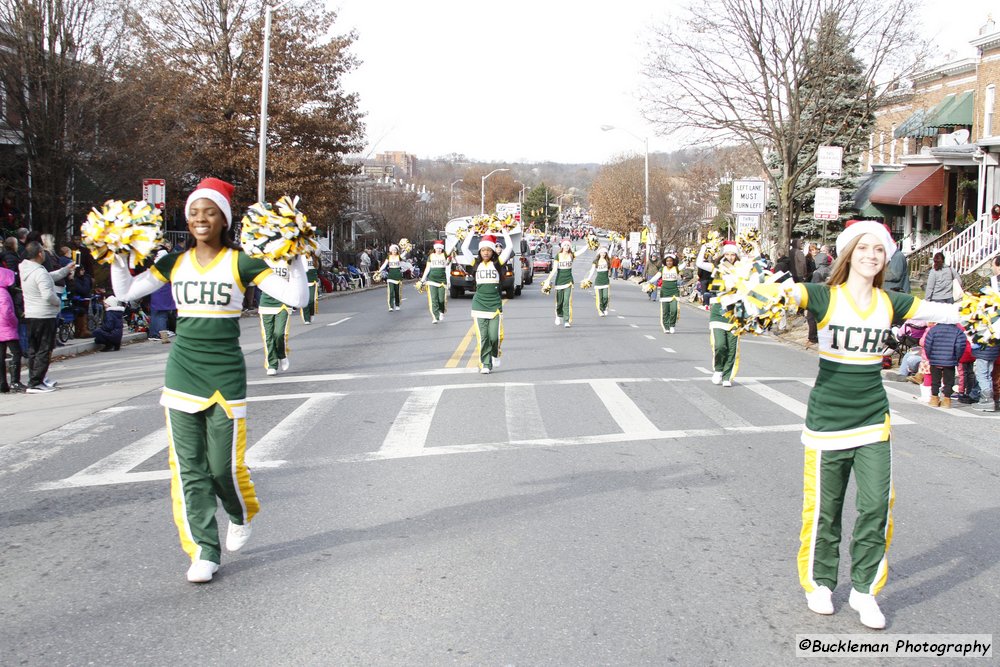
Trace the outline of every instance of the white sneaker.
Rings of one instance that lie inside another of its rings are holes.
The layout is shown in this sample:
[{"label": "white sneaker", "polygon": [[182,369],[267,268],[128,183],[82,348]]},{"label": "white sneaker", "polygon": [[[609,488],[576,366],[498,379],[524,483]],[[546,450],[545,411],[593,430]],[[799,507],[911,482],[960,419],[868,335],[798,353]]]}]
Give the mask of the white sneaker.
[{"label": "white sneaker", "polygon": [[561,318],[557,316],[555,319],[555,324],[556,326],[560,326],[562,323],[562,318]]},{"label": "white sneaker", "polygon": [[252,524],[248,522],[242,525],[237,524],[230,522],[227,533],[226,542],[226,549],[230,552],[236,552],[246,544],[250,537],[252,532]]},{"label": "white sneaker", "polygon": [[188,581],[194,583],[206,583],[211,581],[214,574],[219,570],[219,565],[213,562],[205,560],[194,560],[188,570],[186,576]]},{"label": "white sneaker", "polygon": [[565,328],[569,328],[571,327],[571,323],[570,321],[566,321],[564,325]]},{"label": "white sneaker", "polygon": [[290,366],[290,361],[287,357],[279,360],[279,366],[281,371],[287,371]]},{"label": "white sneaker", "polygon": [[725,387],[732,387],[734,383],[730,380],[726,380],[722,382],[722,386]]},{"label": "white sneaker", "polygon": [[716,385],[721,384],[722,380],[722,372],[714,372],[711,378],[711,382]]},{"label": "white sneaker", "polygon": [[880,609],[873,595],[861,593],[852,588],[849,600],[849,604],[852,609],[858,611],[861,623],[867,627],[873,629],[885,629],[885,618]]},{"label": "white sneaker", "polygon": [[311,320],[307,320],[309,321],[304,321],[304,325],[311,325]]},{"label": "white sneaker", "polygon": [[442,321],[444,317],[444,312],[441,312],[438,317],[438,321]]},{"label": "white sneaker", "polygon": [[491,373],[491,369],[487,367],[483,367],[479,370],[481,374],[489,374]]},{"label": "white sneaker", "polygon": [[675,332],[675,328],[674,327],[670,327],[669,329],[669,333],[672,334],[676,333]]},{"label": "white sneaker", "polygon": [[810,593],[806,593],[807,604],[809,609],[817,614],[830,615],[834,613],[834,609],[832,601],[832,592],[827,586],[820,586]]},{"label": "white sneaker", "polygon": [[275,376],[277,373],[277,369],[273,368],[268,368],[266,371],[266,375],[269,376]]},{"label": "white sneaker", "polygon": [[432,318],[432,324],[436,324],[440,321],[437,319]]},{"label": "white sneaker", "polygon": [[30,386],[26,389],[26,393],[30,394],[43,393],[50,393],[56,390],[55,388],[44,384],[40,384],[36,386]]},{"label": "white sneaker", "polygon": [[58,385],[58,381],[54,380],[50,380],[47,376],[42,380],[42,384],[50,388],[54,388]]},{"label": "white sneaker", "polygon": [[501,359],[498,357],[493,357],[491,358],[492,362],[492,367],[495,368],[499,367],[501,363]]},{"label": "white sneaker", "polygon": [[400,306],[396,306],[395,309],[395,311],[399,311],[401,309]]}]

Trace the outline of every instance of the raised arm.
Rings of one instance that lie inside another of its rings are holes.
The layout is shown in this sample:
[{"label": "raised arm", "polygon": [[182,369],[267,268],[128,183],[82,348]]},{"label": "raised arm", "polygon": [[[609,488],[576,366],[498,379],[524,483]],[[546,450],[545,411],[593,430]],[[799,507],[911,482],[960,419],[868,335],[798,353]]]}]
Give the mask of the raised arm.
[{"label": "raised arm", "polygon": [[276,299],[290,306],[297,308],[305,307],[309,301],[309,288],[306,273],[306,258],[301,256],[297,260],[290,262],[287,281],[272,272],[258,284],[261,290]]},{"label": "raised arm", "polygon": [[504,240],[504,248],[500,254],[499,258],[500,264],[505,264],[510,258],[514,250],[511,238],[508,231],[505,230],[501,233]]},{"label": "raised arm", "polygon": [[116,256],[110,268],[113,291],[117,299],[124,302],[138,300],[154,292],[167,282],[160,277],[157,271],[149,270],[135,276],[130,274],[126,261],[120,256]]},{"label": "raised arm", "polygon": [[696,260],[695,264],[698,269],[710,272],[714,271],[715,267],[706,257],[707,244],[703,244],[700,248]]}]

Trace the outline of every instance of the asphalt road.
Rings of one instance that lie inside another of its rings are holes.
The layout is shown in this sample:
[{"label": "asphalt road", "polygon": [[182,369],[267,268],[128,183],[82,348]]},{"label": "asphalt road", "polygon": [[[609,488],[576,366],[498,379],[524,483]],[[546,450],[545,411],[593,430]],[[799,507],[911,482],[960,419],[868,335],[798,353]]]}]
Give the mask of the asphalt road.
[{"label": "asphalt road", "polygon": [[[795,662],[796,633],[869,634],[845,603],[849,591],[846,548],[832,618],[809,613],[795,573],[801,505],[802,448],[798,439],[816,356],[765,338],[743,341],[737,387],[711,385],[706,312],[684,305],[675,336],[660,332],[656,305],[626,282],[614,282],[609,318],[598,318],[591,292],[575,291],[573,328],[554,327],[552,298],[539,294],[540,277],[505,308],[502,366],[489,376],[476,373],[469,298],[451,300],[445,322],[432,326],[424,298],[407,284],[403,311],[388,313],[381,289],[325,300],[312,327],[294,321],[289,372],[265,377],[256,322],[243,321],[250,382],[249,455],[262,505],[251,542],[239,554],[227,554],[212,584],[190,585],[170,511],[162,411],[157,403],[167,345],[148,343],[57,363],[50,372],[63,389],[48,396],[4,396],[0,402],[0,631],[0,665],[538,665],[787,664]],[[1000,613],[998,575],[997,421],[965,410],[937,411],[916,403],[911,385],[889,384],[895,420],[896,527],[887,586],[880,600],[892,633],[994,633]],[[853,522],[849,492],[845,533]],[[576,267],[581,280],[589,253]]]}]

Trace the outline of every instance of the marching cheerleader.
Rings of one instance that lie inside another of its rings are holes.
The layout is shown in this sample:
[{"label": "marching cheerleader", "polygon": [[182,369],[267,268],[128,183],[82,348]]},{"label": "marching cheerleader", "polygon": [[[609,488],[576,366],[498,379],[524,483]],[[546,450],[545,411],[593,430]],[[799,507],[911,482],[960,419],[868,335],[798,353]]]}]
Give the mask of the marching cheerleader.
[{"label": "marching cheerleader", "polygon": [[664,257],[663,268],[648,280],[655,290],[656,281],[662,281],[659,293],[659,297],[661,313],[661,326],[664,333],[675,334],[675,326],[678,316],[680,291],[678,286],[680,274],[676,264],[676,256],[669,254]]},{"label": "marching cheerleader", "polygon": [[389,247],[389,252],[387,257],[377,271],[380,275],[383,271],[388,271],[387,284],[387,294],[388,308],[390,312],[399,311],[401,304],[401,284],[403,279],[401,265],[403,256],[400,252],[399,246],[392,243]]},{"label": "marching cheerleader", "polygon": [[[732,380],[738,370],[739,356],[739,338],[731,332],[732,325],[723,314],[721,305],[714,296],[710,301],[711,306],[709,323],[710,335],[713,357],[713,374],[711,380],[713,384],[732,387]],[[722,246],[722,256],[718,266],[709,258],[705,256],[708,244],[702,245],[695,263],[698,268],[713,274],[725,265],[731,266],[737,261],[739,252],[737,244],[727,240]]]},{"label": "marching cheerleader", "polygon": [[587,276],[581,284],[581,288],[592,280],[595,291],[595,304],[600,317],[606,317],[609,305],[610,285],[609,275],[610,265],[608,250],[606,246],[600,246],[597,251],[597,255]]},{"label": "marching cheerleader", "polygon": [[[317,257],[310,255],[306,258],[306,275],[308,284],[309,298],[309,303],[300,310],[300,315],[304,324],[311,325],[312,319],[317,311],[318,289],[319,285],[318,274],[319,261]],[[285,370],[287,366],[283,366],[281,370]]]},{"label": "marching cheerleader", "polygon": [[[504,265],[510,257],[513,247],[508,231],[504,229],[502,233],[504,240],[504,248],[497,257],[496,237],[491,235],[483,236],[480,241],[478,253],[473,263],[471,271],[476,284],[471,313],[476,325],[476,329],[480,360],[480,373],[489,374],[500,363],[501,345],[503,338],[501,280]],[[469,234],[465,239],[463,254],[470,252],[470,245],[473,234]]]},{"label": "marching cheerleader", "polygon": [[880,372],[884,342],[893,325],[910,318],[947,323],[958,322],[958,306],[922,301],[910,295],[882,289],[887,262],[897,248],[886,226],[873,221],[851,222],[836,240],[838,258],[827,284],[800,283],[789,287],[799,307],[808,309],[818,322],[819,373],[809,397],[802,442],[805,447],[803,510],[798,570],[809,609],[820,614],[833,614],[832,591],[837,584],[843,503],[851,471],[855,473],[857,515],[851,545],[851,591],[848,604],[859,613],[861,623],[870,628],[883,629],[886,621],[875,599],[887,580],[887,553],[893,533],[892,508],[894,502],[889,407]]},{"label": "marching cheerleader", "polygon": [[185,210],[191,239],[187,252],[162,256],[151,269],[133,278],[121,256],[111,267],[115,295],[122,301],[138,300],[170,281],[178,310],[177,333],[167,361],[161,405],[165,406],[174,518],[183,548],[192,561],[187,573],[188,582],[209,582],[219,567],[221,547],[215,515],[219,498],[230,520],[226,541],[227,551],[238,551],[250,537],[252,520],[260,508],[244,457],[246,448],[246,369],[239,341],[242,297],[247,285],[256,284],[265,293],[292,307],[303,307],[308,301],[304,262],[292,261],[287,281],[273,274],[272,269],[262,260],[249,257],[231,242],[231,198],[234,186],[213,177],[202,181],[186,200]]},{"label": "marching cheerleader", "polygon": [[554,260],[551,273],[544,283],[549,286],[555,291],[555,325],[559,326],[565,322],[564,327],[570,328],[572,320],[572,296],[573,282],[572,268],[575,258],[570,241],[566,240],[561,243],[561,248]]},{"label": "marching cheerleader", "polygon": [[433,252],[428,256],[421,282],[426,286],[428,298],[428,305],[432,318],[432,323],[436,324],[443,319],[446,309],[446,294],[451,285],[450,280],[451,255],[445,253],[445,245],[443,240],[435,240],[433,244]]},{"label": "marching cheerleader", "polygon": [[[288,356],[288,340],[290,328],[290,316],[291,308],[269,294],[262,291],[259,302],[258,309],[264,346],[264,364],[267,376],[272,376],[277,374],[279,367],[282,372],[288,370],[290,363]],[[289,273],[288,266],[268,262],[273,274],[280,279],[287,281]],[[307,307],[301,310],[305,312]]]}]

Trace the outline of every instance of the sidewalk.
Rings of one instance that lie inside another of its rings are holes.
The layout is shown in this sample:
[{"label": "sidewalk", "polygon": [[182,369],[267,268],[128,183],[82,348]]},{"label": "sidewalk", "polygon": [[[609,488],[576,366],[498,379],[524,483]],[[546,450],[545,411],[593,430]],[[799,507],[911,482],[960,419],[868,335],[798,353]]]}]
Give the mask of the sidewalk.
[{"label": "sidewalk", "polygon": [[[94,342],[92,338],[84,339],[71,339],[66,345],[57,347],[53,351],[51,356],[52,360],[71,358],[83,354],[95,352],[102,347]],[[382,285],[375,284],[365,287],[328,293],[321,293],[318,300],[322,301],[328,299],[359,293],[382,287]],[[138,332],[134,333],[124,333],[122,340],[122,346],[146,341],[148,337],[147,332]],[[243,312],[243,317],[256,317],[257,310],[251,310]]]}]

